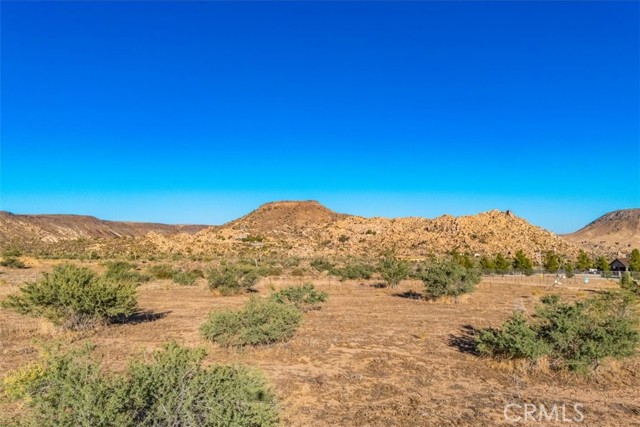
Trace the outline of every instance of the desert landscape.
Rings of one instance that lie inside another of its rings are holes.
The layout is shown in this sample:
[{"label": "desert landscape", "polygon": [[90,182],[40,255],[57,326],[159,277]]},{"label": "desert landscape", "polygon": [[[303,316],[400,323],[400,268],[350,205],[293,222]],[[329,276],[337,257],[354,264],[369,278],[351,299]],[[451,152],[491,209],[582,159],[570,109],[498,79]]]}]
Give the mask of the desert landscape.
[{"label": "desert landscape", "polygon": [[0,427],[454,427],[529,426],[640,427],[640,32],[640,1],[228,1],[0,1]]},{"label": "desert landscape", "polygon": [[[318,265],[318,258],[335,265],[374,264],[379,254],[370,255],[371,243],[358,238],[375,229],[376,246],[385,243],[398,249],[397,258],[416,264],[429,257],[447,258],[460,247],[480,252],[464,252],[477,265],[478,259],[502,250],[509,261],[523,242],[541,252],[559,251],[565,263],[572,263],[583,246],[532,225],[510,213],[491,212],[473,217],[426,219],[368,219],[337,214],[315,202],[281,202],[268,204],[229,224],[207,228],[183,227],[160,234],[161,226],[141,225],[141,235],[126,235],[115,226],[107,237],[100,226],[93,230],[80,215],[61,227],[55,216],[39,217],[35,227],[33,217],[12,216],[0,223],[5,251],[19,248],[24,268],[0,267],[0,300],[18,292],[26,283],[35,281],[61,263],[69,263],[103,273],[110,263],[127,261],[136,272],[151,275],[136,288],[138,303],[134,314],[105,326],[76,331],[56,326],[46,319],[21,315],[6,307],[0,309],[0,371],[6,374],[39,361],[42,341],[62,340],[73,348],[89,342],[95,345],[94,355],[105,371],[122,372],[133,358],[149,354],[171,340],[189,347],[205,347],[207,354],[204,364],[243,364],[260,368],[277,397],[280,423],[293,426],[344,425],[373,426],[512,425],[525,404],[545,405],[566,404],[571,418],[577,414],[572,405],[578,404],[584,425],[611,426],[638,426],[640,411],[636,394],[640,371],[640,356],[607,361],[587,374],[528,365],[512,360],[491,360],[477,351],[475,340],[480,330],[499,327],[515,310],[531,314],[546,294],[557,294],[567,301],[582,300],[601,292],[620,289],[619,278],[602,278],[600,274],[577,274],[572,277],[549,272],[534,263],[537,272],[526,275],[510,267],[507,273],[484,272],[476,291],[454,299],[425,299],[423,282],[409,277],[393,288],[386,286],[379,271],[353,279],[342,270],[328,271]],[[310,283],[329,296],[321,309],[309,311],[293,338],[267,345],[228,347],[207,341],[199,329],[210,313],[229,308],[238,309],[252,297],[266,298],[280,289]],[[205,271],[227,261],[266,268],[249,291],[225,296],[207,285],[207,278],[196,277],[187,287],[174,279],[153,277],[163,268],[186,271]],[[627,226],[611,225],[609,220],[601,235],[591,234],[595,240],[624,241],[625,236],[612,237],[620,228],[637,236],[637,221]],[[27,410],[24,402],[3,400],[2,408],[7,423]],[[50,248],[60,241],[72,242],[77,253],[52,257]],[[480,241],[474,235],[482,230],[485,236],[514,236],[510,239]],[[122,249],[123,253],[111,259],[99,249],[105,247]],[[396,242],[427,242],[413,254],[409,244],[398,248]],[[547,425],[562,425],[565,421],[553,417]],[[614,218],[638,215],[636,209]],[[126,224],[126,230],[138,230],[137,224]],[[609,255],[610,247],[595,253]],[[56,229],[55,239],[45,230]],[[55,228],[47,221],[54,217]]]}]

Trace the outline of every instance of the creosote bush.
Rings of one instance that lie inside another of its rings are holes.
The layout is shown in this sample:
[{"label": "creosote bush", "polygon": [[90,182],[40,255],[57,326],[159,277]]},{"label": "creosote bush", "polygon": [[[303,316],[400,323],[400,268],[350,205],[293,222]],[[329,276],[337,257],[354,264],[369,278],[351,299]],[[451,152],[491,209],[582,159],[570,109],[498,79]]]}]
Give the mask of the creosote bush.
[{"label": "creosote bush", "polygon": [[22,314],[47,318],[55,324],[68,329],[81,329],[93,326],[100,322],[107,322],[117,317],[130,315],[135,311],[137,303],[136,296],[136,284],[130,281],[118,282],[104,275],[100,277],[87,268],[82,268],[71,265],[61,265],[54,268],[52,273],[45,273],[41,279],[27,284],[21,288],[18,294],[9,296],[6,300],[2,302],[2,306],[13,309]]},{"label": "creosote bush", "polygon": [[278,414],[274,396],[260,373],[248,367],[216,365],[203,368],[202,363],[205,353],[202,349],[189,349],[172,342],[152,354],[151,360],[138,360],[131,363],[124,374],[105,373],[97,362],[92,361],[90,346],[80,350],[62,351],[60,346],[49,348],[41,363],[16,372],[3,381],[7,397],[24,399],[28,409],[24,415],[8,422],[19,425],[39,427],[68,426],[92,427],[97,426],[184,426],[188,427],[205,426],[225,427],[230,426],[278,426]]},{"label": "creosote bush", "polygon": [[334,265],[329,261],[325,259],[319,258],[317,258],[310,261],[310,266],[314,269],[319,272],[327,271],[331,272],[334,267]]},{"label": "creosote bush", "polygon": [[363,263],[354,263],[352,264],[348,264],[341,268],[334,268],[331,270],[331,274],[338,276],[340,280],[369,280],[375,271],[373,267],[367,264]]},{"label": "creosote bush", "polygon": [[207,276],[209,289],[213,290],[217,290],[223,295],[230,295],[240,293],[246,291],[256,284],[259,278],[259,274],[256,269],[246,265],[234,265],[225,263],[218,268],[209,269]]},{"label": "creosote bush", "polygon": [[467,268],[455,261],[442,260],[440,261],[434,261],[420,268],[416,275],[425,283],[425,298],[431,299],[435,299],[446,296],[455,297],[474,291],[481,278],[479,270],[475,268]]},{"label": "creosote bush", "polygon": [[148,267],[148,273],[153,277],[157,279],[172,279],[174,272],[173,268],[167,264],[160,264],[156,265]]},{"label": "creosote bush", "polygon": [[320,292],[316,290],[313,284],[307,283],[299,286],[293,286],[285,288],[272,294],[270,297],[273,301],[283,304],[293,304],[299,309],[303,311],[315,310],[320,308],[321,303],[325,303],[328,297],[327,292]]},{"label": "creosote bush", "polygon": [[292,304],[282,304],[272,299],[265,299],[253,295],[243,309],[237,310],[230,309],[211,313],[201,328],[201,332],[206,339],[216,342],[224,346],[239,346],[269,344],[289,339],[294,335],[302,320],[302,312]]},{"label": "creosote bush", "polygon": [[14,256],[6,256],[1,260],[0,261],[0,266],[11,268],[19,269],[23,269],[27,268],[27,266],[23,261],[18,258]]},{"label": "creosote bush", "polygon": [[106,262],[107,269],[105,273],[106,278],[116,281],[130,281],[137,284],[149,280],[149,277],[141,274],[135,270],[135,264],[123,261]]},{"label": "creosote bush", "polygon": [[541,357],[546,356],[551,360],[553,368],[585,372],[590,368],[596,368],[603,359],[609,357],[619,358],[633,355],[640,341],[640,334],[638,330],[638,317],[633,307],[637,300],[630,294],[623,292],[605,292],[593,298],[573,303],[562,303],[557,295],[546,295],[536,309],[534,318],[527,319],[523,313],[517,312],[498,329],[489,329],[481,331],[477,338],[477,348],[481,354],[502,359],[523,359],[534,361]]},{"label": "creosote bush", "polygon": [[195,283],[198,277],[201,277],[196,270],[191,271],[177,270],[173,272],[172,278],[175,283],[184,286],[193,286]]}]

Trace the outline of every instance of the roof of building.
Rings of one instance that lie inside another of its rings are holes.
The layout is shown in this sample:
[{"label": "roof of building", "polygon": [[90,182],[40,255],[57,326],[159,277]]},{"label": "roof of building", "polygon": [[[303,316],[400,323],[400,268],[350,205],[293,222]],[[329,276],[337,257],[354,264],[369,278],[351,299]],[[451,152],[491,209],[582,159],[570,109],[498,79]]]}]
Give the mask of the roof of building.
[{"label": "roof of building", "polygon": [[617,261],[626,267],[629,267],[629,258],[616,258],[609,264],[611,265]]}]

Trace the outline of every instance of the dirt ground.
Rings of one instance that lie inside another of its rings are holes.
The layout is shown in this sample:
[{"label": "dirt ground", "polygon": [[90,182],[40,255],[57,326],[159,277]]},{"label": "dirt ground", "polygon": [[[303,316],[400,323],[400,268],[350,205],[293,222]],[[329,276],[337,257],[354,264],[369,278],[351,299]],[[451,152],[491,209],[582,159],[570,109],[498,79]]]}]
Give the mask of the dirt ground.
[{"label": "dirt ground", "polygon": [[[476,292],[458,303],[432,303],[411,297],[422,289],[420,282],[405,282],[397,289],[380,289],[374,282],[343,282],[326,278],[264,278],[256,289],[265,296],[270,289],[310,281],[329,293],[329,300],[321,310],[307,313],[303,325],[291,341],[271,346],[236,350],[222,348],[203,340],[198,330],[210,311],[243,304],[249,296],[220,297],[211,295],[202,279],[196,287],[182,287],[167,281],[152,281],[139,287],[139,307],[145,312],[130,323],[113,325],[90,333],[68,333],[57,331],[45,321],[22,316],[0,307],[0,376],[37,358],[36,340],[63,337],[77,342],[88,341],[95,343],[109,369],[121,369],[132,356],[151,351],[171,338],[190,346],[204,346],[209,352],[207,363],[244,363],[260,367],[273,386],[281,403],[283,426],[475,426],[526,425],[640,426],[640,355],[622,362],[608,362],[591,379],[539,370],[527,373],[507,363],[498,363],[478,357],[470,350],[469,341],[474,329],[500,325],[515,308],[531,309],[543,294],[554,292],[572,298],[586,297],[600,289],[617,287],[616,282],[597,279],[586,285],[577,277],[551,290],[552,278],[485,277]],[[25,270],[0,270],[0,299],[18,290],[20,284],[52,268],[45,263]],[[558,416],[549,421],[539,421],[539,409],[542,404],[548,412],[556,405]],[[535,405],[535,421],[523,422],[525,405]],[[20,410],[14,404],[0,403],[0,412]]]}]

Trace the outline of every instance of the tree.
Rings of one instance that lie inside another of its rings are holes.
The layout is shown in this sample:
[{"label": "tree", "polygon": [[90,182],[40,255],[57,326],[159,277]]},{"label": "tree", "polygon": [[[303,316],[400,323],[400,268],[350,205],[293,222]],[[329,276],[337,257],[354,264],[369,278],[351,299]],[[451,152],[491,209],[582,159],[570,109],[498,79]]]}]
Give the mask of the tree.
[{"label": "tree", "polygon": [[383,279],[389,287],[394,288],[398,286],[400,282],[408,276],[410,271],[410,266],[407,261],[398,259],[394,253],[390,252],[385,254],[384,258],[379,262],[378,269]]},{"label": "tree", "polygon": [[436,299],[443,296],[448,296],[457,297],[463,294],[472,292],[480,280],[480,272],[476,269],[468,269],[454,261],[439,261],[427,266],[420,275],[425,285],[425,297],[431,299]]},{"label": "tree", "polygon": [[501,254],[503,253],[498,253],[495,259],[495,263],[496,273],[504,275],[504,274],[508,272],[511,266],[511,263]]},{"label": "tree", "polygon": [[560,268],[561,264],[559,256],[553,252],[549,251],[545,254],[545,259],[543,263],[543,267],[550,273],[557,273]]},{"label": "tree", "polygon": [[629,260],[629,268],[630,270],[635,272],[640,271],[640,252],[637,248],[632,250]]},{"label": "tree", "polygon": [[532,262],[526,255],[523,250],[518,250],[515,255],[513,263],[513,268],[518,271],[522,272],[529,276],[533,274],[533,267]]},{"label": "tree", "polygon": [[495,269],[496,268],[494,260],[486,256],[483,256],[480,260],[480,267],[485,271],[489,273],[492,273]]},{"label": "tree", "polygon": [[605,272],[610,271],[610,266],[608,261],[606,257],[602,256],[600,256],[596,259],[595,263],[595,267],[599,270]]},{"label": "tree", "polygon": [[579,271],[583,271],[583,272],[589,269],[593,265],[592,261],[590,257],[584,250],[580,250],[577,257],[576,264],[576,269]]}]

